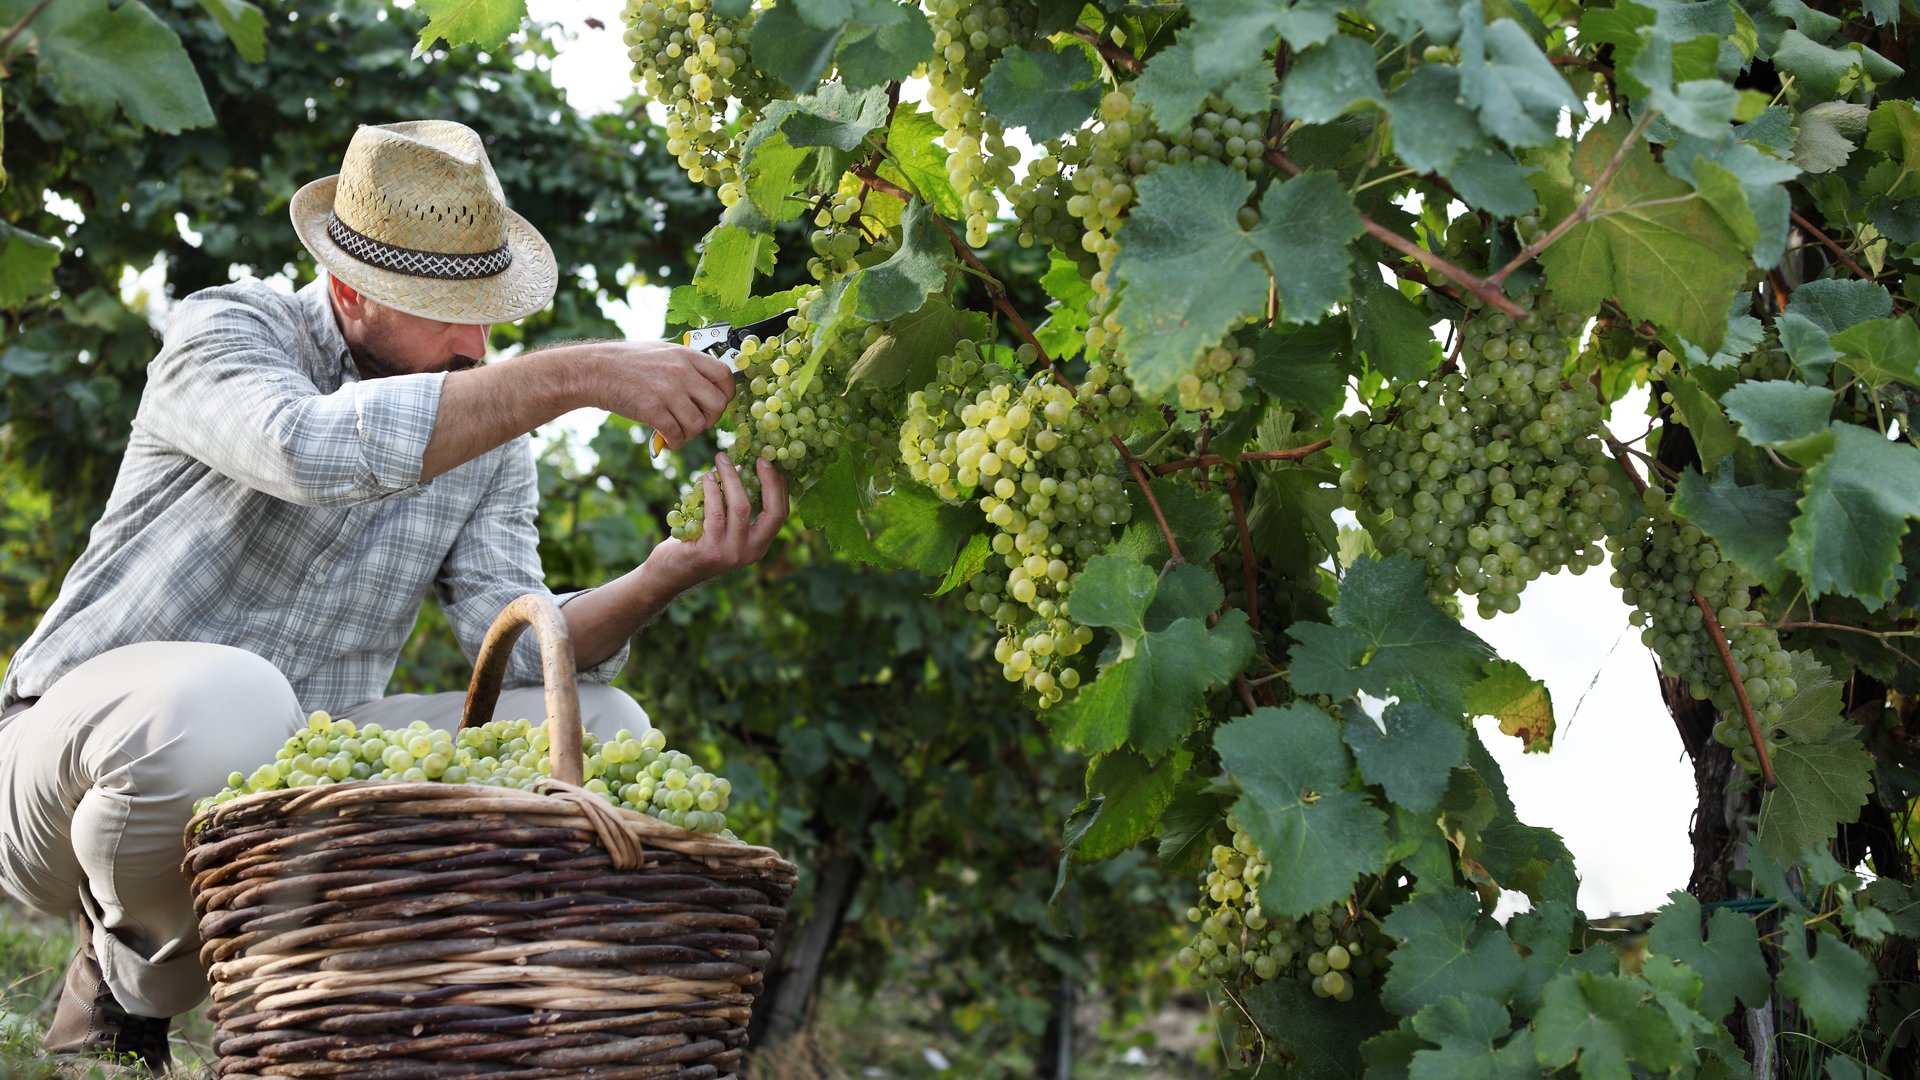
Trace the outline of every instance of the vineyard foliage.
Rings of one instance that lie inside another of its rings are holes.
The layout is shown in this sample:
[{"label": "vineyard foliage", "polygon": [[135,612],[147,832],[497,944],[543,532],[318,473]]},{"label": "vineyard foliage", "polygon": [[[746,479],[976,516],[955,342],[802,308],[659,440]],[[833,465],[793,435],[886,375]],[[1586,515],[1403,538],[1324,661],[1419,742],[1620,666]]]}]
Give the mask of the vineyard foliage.
[{"label": "vineyard foliage", "polygon": [[[1072,894],[1075,868],[1150,846],[1165,873],[1195,879],[1189,944],[1175,953],[1239,1032],[1247,1075],[1277,1065],[1304,1076],[1627,1075],[1910,1075],[1917,1054],[1912,839],[1920,450],[1911,428],[1920,364],[1907,269],[1920,238],[1920,129],[1902,5],[1884,0],[1824,12],[1793,0],[1641,3],[1197,0],[1184,4],[850,0],[629,0],[625,31],[637,83],[665,110],[669,152],[726,207],[669,319],[745,323],[795,307],[784,334],[750,348],[732,439],[800,481],[800,512],[840,560],[915,570],[999,636],[991,660],[1057,746],[1087,755],[1086,798],[1068,819],[1057,901]],[[1589,925],[1575,905],[1578,872],[1557,835],[1521,822],[1471,719],[1490,714],[1532,750],[1552,745],[1545,689],[1459,624],[1458,604],[1511,613],[1533,578],[1606,565],[1662,669],[1676,723],[1709,717],[1690,753],[1734,761],[1731,871],[1672,898],[1643,937]],[[1045,252],[1046,311],[1021,310],[977,255],[999,236]],[[519,15],[506,3],[427,3],[427,39],[494,46]],[[1531,909],[1502,924],[1489,917],[1502,892],[1524,893]],[[690,492],[669,521],[690,536],[705,512]],[[803,263],[812,282],[779,292],[768,275]],[[1646,418],[1615,406],[1650,385]],[[812,226],[805,249],[777,225]]]},{"label": "vineyard foliage", "polygon": [[[755,344],[726,437],[797,478],[800,515],[832,555],[800,566],[817,603],[861,563],[907,576],[935,607],[992,628],[991,655],[942,654],[934,689],[960,708],[989,698],[954,669],[965,660],[1019,695],[1027,727],[913,762],[916,778],[992,769],[1001,791],[1026,786],[1025,762],[1084,754],[1084,795],[1065,817],[1049,930],[1157,943],[1208,992],[1238,1043],[1237,1076],[1913,1076],[1920,1053],[1912,814],[1920,786],[1920,542],[1909,523],[1920,514],[1920,340],[1907,273],[1920,253],[1920,86],[1907,50],[1920,16],[1895,0],[1812,7],[1799,1],[1211,0],[1158,4],[1018,0],[630,0],[624,21],[635,81],[665,112],[666,150],[725,207],[668,316],[683,326],[796,312],[777,340]],[[1554,732],[1545,688],[1460,625],[1460,605],[1510,613],[1536,577],[1605,567],[1632,609],[1711,807],[1733,819],[1722,842],[1698,820],[1696,880],[1632,934],[1580,914],[1574,861],[1556,834],[1520,821],[1473,718],[1545,752]],[[0,0],[1,55],[34,44],[54,113],[35,132],[49,144],[107,114],[164,132],[206,122],[142,2]],[[420,0],[422,43],[495,50],[522,22],[520,0]],[[17,308],[54,287],[66,254],[10,223],[0,253],[0,307]],[[245,55],[261,47],[246,2],[207,0],[208,20]],[[1145,886],[1129,911],[1110,885],[1147,864],[1191,889],[1182,905]],[[791,765],[812,776],[871,747],[793,741]],[[1001,280],[980,252],[1013,242],[1039,253],[1028,281]],[[665,524],[690,536],[705,512],[689,490]],[[1512,892],[1530,909],[1498,923],[1494,904]],[[1615,407],[1648,388],[1645,417]]]}]

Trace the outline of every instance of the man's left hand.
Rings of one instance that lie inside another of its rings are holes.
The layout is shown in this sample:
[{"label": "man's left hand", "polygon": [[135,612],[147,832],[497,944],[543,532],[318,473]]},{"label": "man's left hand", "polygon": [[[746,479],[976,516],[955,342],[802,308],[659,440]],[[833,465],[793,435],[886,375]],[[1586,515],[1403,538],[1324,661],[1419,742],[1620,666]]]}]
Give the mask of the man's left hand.
[{"label": "man's left hand", "polygon": [[701,535],[693,541],[668,540],[656,547],[647,560],[649,566],[668,575],[682,591],[761,559],[788,516],[788,479],[769,461],[755,458],[762,503],[756,516],[737,469],[725,453],[715,458],[715,468],[703,478],[705,519]]}]

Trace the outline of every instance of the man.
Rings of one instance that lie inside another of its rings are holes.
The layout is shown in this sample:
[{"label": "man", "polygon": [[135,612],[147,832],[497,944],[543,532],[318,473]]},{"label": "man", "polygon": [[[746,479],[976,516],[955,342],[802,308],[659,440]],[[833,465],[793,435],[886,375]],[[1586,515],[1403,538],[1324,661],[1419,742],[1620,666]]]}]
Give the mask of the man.
[{"label": "man", "polygon": [[[336,175],[306,185],[290,204],[297,232],[323,273],[291,297],[254,283],[205,290],[182,301],[169,321],[109,504],[50,611],[11,662],[0,696],[0,888],[43,913],[84,916],[89,928],[70,968],[46,1044],[50,1052],[132,1054],[157,1071],[167,1063],[166,1025],[206,995],[180,841],[194,800],[221,789],[228,774],[268,761],[312,709],[391,727],[418,719],[455,727],[462,694],[382,697],[427,589],[433,589],[470,659],[495,614],[518,594],[545,591],[536,550],[536,482],[528,431],[576,407],[601,407],[652,426],[674,446],[714,423],[734,393],[730,371],[711,357],[661,342],[595,342],[554,347],[480,367],[489,327],[545,308],[558,283],[553,254],[535,228],[508,210],[478,134],[457,123],[424,121],[358,130]],[[625,661],[628,640],[680,592],[761,557],[787,514],[785,479],[761,461],[762,509],[757,517],[724,455],[704,481],[709,524],[697,542],[664,541],[637,569],[596,589],[559,597],[577,655],[586,724],[602,734],[647,723],[634,701],[607,685]],[[537,648],[529,634],[515,654],[496,715],[542,717]]]}]

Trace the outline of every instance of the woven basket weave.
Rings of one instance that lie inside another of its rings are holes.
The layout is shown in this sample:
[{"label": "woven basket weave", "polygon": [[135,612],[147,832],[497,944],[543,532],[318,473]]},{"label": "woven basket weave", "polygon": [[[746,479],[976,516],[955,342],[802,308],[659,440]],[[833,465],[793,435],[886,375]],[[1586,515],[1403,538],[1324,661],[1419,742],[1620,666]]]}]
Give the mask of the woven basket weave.
[{"label": "woven basket weave", "polygon": [[189,824],[187,861],[212,987],[213,1044],[222,1077],[349,1076],[385,1080],[496,1076],[716,1079],[734,1074],[774,934],[796,881],[795,868],[770,849],[698,834],[610,804],[578,787],[583,767],[574,666],[564,623],[549,599],[528,595],[512,603],[491,628],[476,666],[463,727],[490,717],[513,641],[531,624],[542,640],[554,778],[541,793],[472,785],[363,781],[248,795],[213,808]]}]

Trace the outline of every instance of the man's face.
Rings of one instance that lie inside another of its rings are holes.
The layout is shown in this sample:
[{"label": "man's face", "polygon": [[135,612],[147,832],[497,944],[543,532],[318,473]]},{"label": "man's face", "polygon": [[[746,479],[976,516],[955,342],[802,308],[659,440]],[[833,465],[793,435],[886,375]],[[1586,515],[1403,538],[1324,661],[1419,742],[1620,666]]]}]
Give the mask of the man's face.
[{"label": "man's face", "polygon": [[405,374],[464,370],[476,366],[484,356],[490,326],[443,322],[398,311],[362,298],[358,318],[342,318],[342,329],[362,377],[368,379]]}]

